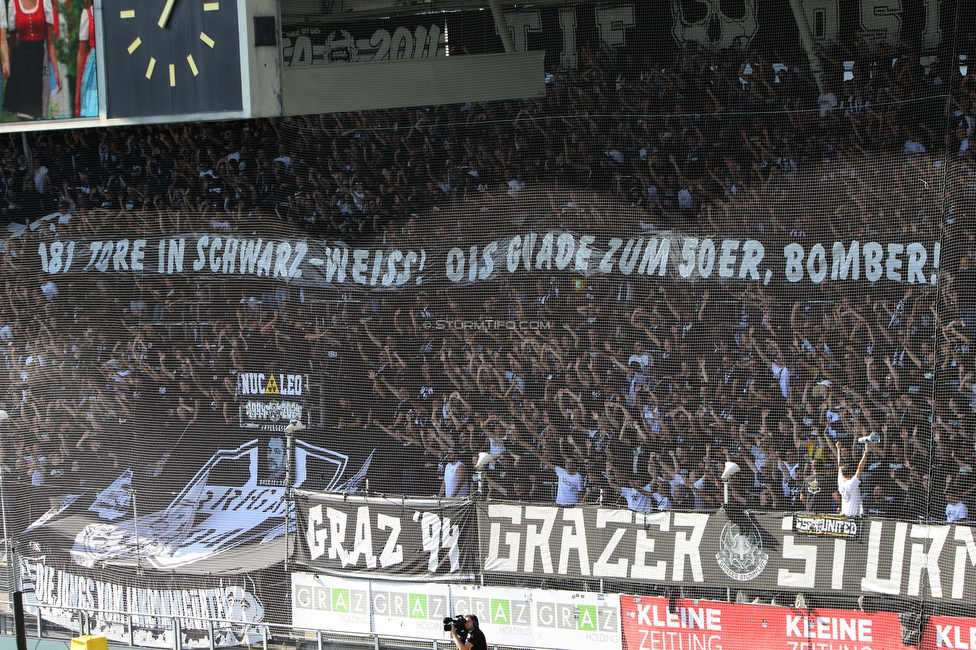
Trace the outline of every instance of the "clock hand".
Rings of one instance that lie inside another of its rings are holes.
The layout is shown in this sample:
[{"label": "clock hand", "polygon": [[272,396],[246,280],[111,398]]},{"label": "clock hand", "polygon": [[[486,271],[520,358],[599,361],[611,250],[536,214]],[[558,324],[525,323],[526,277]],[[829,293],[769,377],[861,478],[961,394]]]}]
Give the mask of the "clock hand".
[{"label": "clock hand", "polygon": [[172,12],[172,10],[175,4],[176,0],[167,0],[161,15],[159,19],[158,24],[160,28],[165,28],[167,22]]}]

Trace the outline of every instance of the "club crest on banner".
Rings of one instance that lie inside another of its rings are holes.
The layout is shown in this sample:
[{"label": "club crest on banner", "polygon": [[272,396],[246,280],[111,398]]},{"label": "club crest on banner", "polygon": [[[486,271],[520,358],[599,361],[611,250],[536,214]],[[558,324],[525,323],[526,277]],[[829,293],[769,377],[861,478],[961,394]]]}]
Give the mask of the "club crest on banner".
[{"label": "club crest on banner", "polygon": [[[276,485],[276,472],[284,472],[285,444],[278,437],[269,441],[253,440],[235,449],[217,451],[167,508],[135,517],[132,513],[118,514],[118,521],[87,524],[75,537],[71,555],[76,564],[87,567],[108,563],[130,565],[140,562],[143,566],[171,570],[181,567],[201,566],[201,561],[212,564],[218,557],[233,553],[235,568],[243,562],[253,569],[278,562],[283,551],[270,543],[285,535],[284,479]],[[340,487],[348,462],[347,456],[297,440],[293,444],[293,485],[307,485],[321,490],[354,489],[364,478],[369,462],[353,477]],[[241,479],[238,484],[216,485],[210,482],[212,476],[236,476]],[[293,514],[290,526],[294,531]]]},{"label": "club crest on banner", "polygon": [[753,530],[743,531],[739,524],[729,522],[724,526],[720,538],[721,549],[716,556],[717,563],[728,576],[738,581],[749,581],[760,575],[768,563],[769,557],[763,550],[762,538],[757,529],[753,526]]}]

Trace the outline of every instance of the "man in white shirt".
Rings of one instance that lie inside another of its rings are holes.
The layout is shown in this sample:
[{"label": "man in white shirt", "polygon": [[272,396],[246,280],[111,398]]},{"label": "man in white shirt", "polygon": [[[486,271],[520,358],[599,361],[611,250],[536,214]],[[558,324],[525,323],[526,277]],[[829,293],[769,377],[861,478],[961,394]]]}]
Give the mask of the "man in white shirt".
[{"label": "man in white shirt", "polygon": [[771,373],[779,380],[781,395],[788,401],[789,397],[790,377],[791,373],[786,365],[780,365],[777,361],[770,364]]},{"label": "man in white shirt", "polygon": [[470,483],[468,479],[468,471],[466,467],[459,457],[457,449],[450,449],[448,457],[445,466],[444,477],[439,496],[449,498],[463,498],[469,496],[470,492]]},{"label": "man in white shirt", "polygon": [[634,353],[628,358],[628,366],[632,363],[637,363],[640,367],[640,371],[645,374],[651,362],[651,360],[642,343],[638,341],[634,343]]},{"label": "man in white shirt", "polygon": [[653,493],[653,482],[643,486],[637,477],[632,477],[625,479],[626,485],[619,484],[615,479],[615,471],[608,461],[606,474],[610,487],[620,492],[621,496],[627,501],[628,507],[631,511],[643,513],[653,510],[657,501]]},{"label": "man in white shirt", "polygon": [[626,501],[630,510],[643,513],[651,511],[654,506],[650,484],[641,487],[640,482],[637,478],[633,478],[629,486],[619,488],[621,495]]},{"label": "man in white shirt", "polygon": [[826,117],[828,113],[836,108],[838,104],[838,100],[836,95],[826,88],[823,93],[818,98],[819,114],[822,119]]},{"label": "man in white shirt", "polygon": [[968,518],[968,510],[965,504],[954,491],[948,491],[946,494],[947,505],[946,506],[946,521],[950,523],[964,520]]},{"label": "man in white shirt", "polygon": [[584,480],[582,475],[577,472],[578,467],[576,459],[569,458],[566,463],[566,467],[552,466],[552,470],[557,474],[558,482],[556,500],[556,505],[567,506],[572,506],[577,504],[584,486]]},{"label": "man in white shirt", "polygon": [[763,361],[767,365],[774,376],[778,380],[781,394],[783,398],[789,400],[790,392],[790,381],[791,373],[781,352],[775,343],[771,343],[770,346],[773,355],[767,356],[762,350],[760,346],[756,346],[756,350]]},{"label": "man in white shirt", "polygon": [[841,454],[842,450],[841,443],[836,441],[836,451],[838,467],[838,492],[841,498],[840,514],[849,517],[861,516],[863,512],[863,502],[860,488],[862,475],[867,464],[868,446],[866,443],[862,456],[853,475],[849,478],[846,477],[850,472],[850,464],[843,461]]}]

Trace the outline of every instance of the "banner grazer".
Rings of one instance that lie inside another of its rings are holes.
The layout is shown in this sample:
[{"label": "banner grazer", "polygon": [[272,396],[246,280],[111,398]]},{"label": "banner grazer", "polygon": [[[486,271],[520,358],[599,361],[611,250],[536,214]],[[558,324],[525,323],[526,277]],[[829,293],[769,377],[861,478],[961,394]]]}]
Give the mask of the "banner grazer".
[{"label": "banner grazer", "polygon": [[591,506],[570,508],[493,502],[477,510],[484,572],[489,575],[526,575],[538,577],[585,578],[775,591],[807,591],[823,594],[852,595],[870,594],[972,603],[974,591],[966,585],[976,579],[976,548],[971,527],[964,525],[917,523],[880,519],[850,520],[860,525],[846,527],[859,533],[851,537],[795,532],[792,513],[735,513],[732,520],[724,512],[710,513],[660,511],[648,514]]}]

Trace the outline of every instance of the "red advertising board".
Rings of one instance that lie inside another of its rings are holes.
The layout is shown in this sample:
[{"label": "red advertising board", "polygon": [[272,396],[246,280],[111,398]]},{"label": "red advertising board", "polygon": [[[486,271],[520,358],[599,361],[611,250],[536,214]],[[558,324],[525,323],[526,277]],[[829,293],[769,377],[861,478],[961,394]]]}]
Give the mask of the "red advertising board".
[{"label": "red advertising board", "polygon": [[742,605],[700,600],[678,600],[675,607],[669,611],[667,599],[620,595],[624,650],[905,650],[897,614],[885,612],[871,613],[856,611],[819,609],[809,610],[786,607]]},{"label": "red advertising board", "polygon": [[933,650],[941,648],[960,650],[971,650],[976,649],[976,619],[941,616],[932,616],[927,622],[921,638],[920,650]]}]

